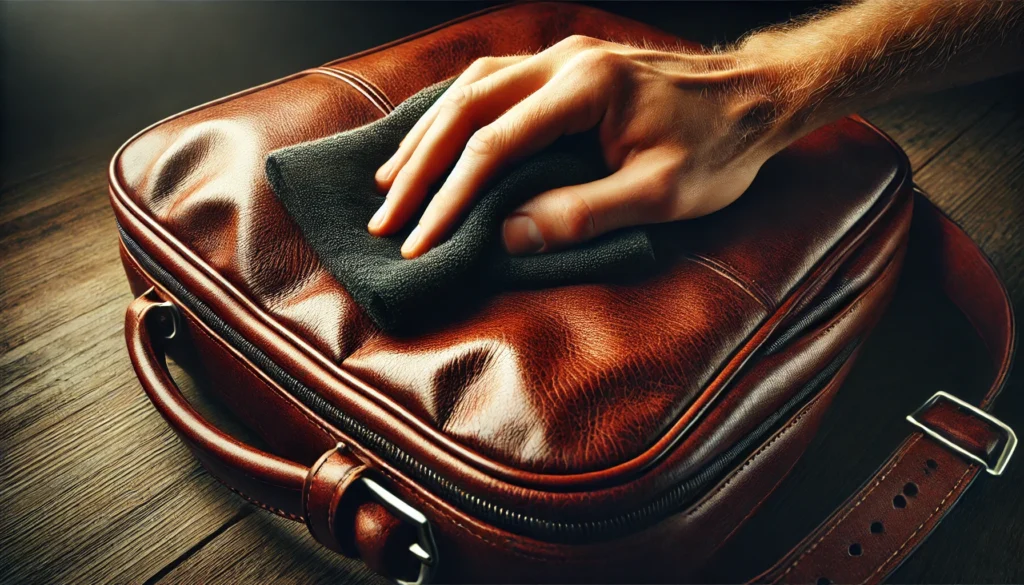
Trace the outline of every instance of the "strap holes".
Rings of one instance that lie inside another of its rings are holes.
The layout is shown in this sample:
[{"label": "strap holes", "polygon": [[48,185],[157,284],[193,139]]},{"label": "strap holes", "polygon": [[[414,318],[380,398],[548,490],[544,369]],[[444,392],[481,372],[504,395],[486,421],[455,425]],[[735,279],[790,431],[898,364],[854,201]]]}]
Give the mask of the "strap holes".
[{"label": "strap holes", "polygon": [[832,585],[832,581],[829,579],[825,577],[821,577],[817,579],[816,584],[819,585]]},{"label": "strap holes", "polygon": [[852,556],[859,556],[863,553],[862,546],[858,543],[852,543],[849,547],[849,554]]},{"label": "strap holes", "polygon": [[903,487],[903,492],[906,496],[911,497],[915,497],[918,493],[918,489],[917,485],[913,482],[909,482]]},{"label": "strap holes", "polygon": [[896,495],[893,499],[893,504],[894,508],[901,509],[907,507],[907,502],[906,498],[902,495]]},{"label": "strap holes", "polygon": [[871,522],[870,529],[871,534],[880,534],[884,531],[884,527],[883,523],[879,521]]},{"label": "strap holes", "polygon": [[926,462],[927,467],[930,469],[934,470],[938,469],[938,463],[934,460],[929,458]]}]

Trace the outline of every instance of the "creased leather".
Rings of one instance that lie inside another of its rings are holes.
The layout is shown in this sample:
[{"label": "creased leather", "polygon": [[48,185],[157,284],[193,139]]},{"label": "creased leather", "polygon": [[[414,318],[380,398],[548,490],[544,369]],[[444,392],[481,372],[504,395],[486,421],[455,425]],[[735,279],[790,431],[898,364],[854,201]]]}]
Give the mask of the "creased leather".
[{"label": "creased leather", "polygon": [[[905,172],[903,156],[874,130],[855,120],[845,120],[812,134],[768,163],[745,196],[721,213],[679,225],[675,241],[683,256],[667,274],[636,286],[580,286],[502,294],[440,330],[410,338],[379,333],[319,262],[272,194],[260,169],[268,151],[364,124],[382,115],[376,104],[343,80],[314,72],[181,116],[151,129],[128,145],[114,166],[128,196],[199,257],[273,317],[354,374],[389,395],[413,415],[487,459],[535,473],[562,474],[600,470],[633,459],[657,441],[693,403],[722,365],[843,237],[868,229],[871,218],[883,214]],[[385,69],[405,62],[431,63],[403,81],[422,85],[442,79],[475,58],[494,52],[537,49],[569,34],[584,32],[612,39],[639,38],[670,40],[645,26],[580,8],[537,5],[486,14],[465,27],[457,25],[415,42],[418,61],[404,61],[397,47],[387,62],[377,52],[342,64],[386,92],[393,103],[406,91]],[[501,36],[501,46],[479,42],[489,25],[518,32]],[[528,14],[534,25],[517,29],[507,23]],[[857,173],[848,172],[847,159],[859,160]]]},{"label": "creased leather", "polygon": [[[634,287],[570,287],[536,295],[504,295],[447,328],[413,338],[388,337],[376,331],[314,259],[270,194],[258,168],[268,150],[373,121],[422,86],[456,73],[480,55],[538,50],[570,34],[684,44],[645,26],[578,5],[529,4],[499,9],[248,91],[159,123],[130,141],[111,166],[112,203],[126,233],[233,327],[303,383],[469,494],[490,505],[568,520],[601,520],[636,510],[685,480],[788,399],[807,379],[870,331],[893,291],[905,248],[911,208],[916,225],[933,236],[914,240],[935,253],[946,293],[967,312],[994,359],[997,375],[981,406],[988,407],[1002,385],[1014,350],[1013,318],[1000,281],[975,245],[920,196],[912,206],[907,160],[885,137],[859,119],[842,120],[803,139],[767,164],[749,193],[723,213],[688,223],[675,240],[682,259],[668,275]],[[782,480],[813,436],[822,415],[853,361],[852,356],[815,396],[696,499],[629,533],[577,545],[541,540],[492,526],[461,504],[443,499],[405,468],[311,413],[191,316],[206,366],[228,382],[227,402],[274,447],[304,465],[318,459],[326,444],[341,441],[401,498],[430,517],[442,555],[441,581],[678,581],[689,577]],[[878,581],[923,539],[978,471],[944,452],[936,452],[935,492],[921,483],[920,507],[894,525],[899,541],[864,553],[855,564],[841,547],[815,545],[822,533],[842,544],[865,528],[849,511],[892,513],[892,490],[938,447],[913,437],[884,488],[858,495],[780,565],[784,582],[829,575]],[[219,437],[220,454],[209,455],[197,424],[163,406],[165,417],[220,478],[275,504],[261,504],[299,520],[305,468],[270,458],[250,462],[229,438]],[[413,568],[405,552],[411,536],[369,501],[354,513],[355,549],[377,570]],[[939,410],[931,422],[972,439],[978,454],[997,452],[999,442]],[[154,283],[151,276],[123,252],[131,286],[137,294]],[[149,392],[162,385],[160,367],[151,360],[135,364]],[[129,312],[126,333],[138,333],[137,307]],[[339,502],[327,481],[323,503]]]}]

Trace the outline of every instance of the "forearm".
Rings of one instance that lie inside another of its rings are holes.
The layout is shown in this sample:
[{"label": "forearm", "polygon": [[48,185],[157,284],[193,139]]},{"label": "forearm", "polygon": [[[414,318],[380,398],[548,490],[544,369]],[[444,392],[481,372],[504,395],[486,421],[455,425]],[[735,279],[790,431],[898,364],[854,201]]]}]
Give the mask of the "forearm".
[{"label": "forearm", "polygon": [[972,82],[1016,70],[1024,67],[1024,2],[992,2],[981,0],[866,0],[825,13],[806,21],[755,33],[742,42],[736,51],[738,62],[760,72],[777,104],[776,134],[779,146],[834,119],[903,95],[936,90]]}]

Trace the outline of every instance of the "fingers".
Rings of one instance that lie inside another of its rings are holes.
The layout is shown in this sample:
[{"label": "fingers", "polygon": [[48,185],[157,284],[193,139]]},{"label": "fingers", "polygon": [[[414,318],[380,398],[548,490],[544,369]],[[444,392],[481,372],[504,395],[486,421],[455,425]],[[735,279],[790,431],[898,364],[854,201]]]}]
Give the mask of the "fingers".
[{"label": "fingers", "polygon": [[375,176],[379,188],[383,191],[390,189],[395,176],[415,150],[437,116],[442,104],[455,93],[462,88],[510,65],[518,62],[526,58],[525,56],[509,56],[479,59],[463,72],[444,93],[420,118],[402,141],[396,151],[378,170]]},{"label": "fingers", "polygon": [[463,86],[438,102],[437,113],[414,146],[409,146],[410,151],[402,164],[393,171],[395,175],[385,204],[378,213],[378,223],[371,222],[370,231],[376,235],[386,235],[398,230],[419,208],[430,186],[436,183],[456,159],[466,142],[475,130],[493,120],[542,85],[549,75],[542,64],[521,62],[506,67],[477,81]]},{"label": "fingers", "polygon": [[564,73],[560,73],[540,89],[510,109],[493,122],[484,126],[472,134],[455,166],[442,187],[431,200],[417,226],[402,247],[402,255],[407,258],[417,257],[443,239],[461,219],[476,195],[490,178],[505,164],[542,149],[562,135],[583,131],[597,124],[603,114],[607,93],[600,91],[600,84],[595,82],[580,83],[578,74],[569,75],[577,86],[568,89]]},{"label": "fingers", "polygon": [[552,251],[585,241],[602,234],[623,227],[674,220],[673,204],[679,177],[671,158],[651,153],[645,153],[617,172],[605,178],[585,184],[565,187],[546,192],[529,201],[506,219],[501,233],[508,252],[516,255]]}]

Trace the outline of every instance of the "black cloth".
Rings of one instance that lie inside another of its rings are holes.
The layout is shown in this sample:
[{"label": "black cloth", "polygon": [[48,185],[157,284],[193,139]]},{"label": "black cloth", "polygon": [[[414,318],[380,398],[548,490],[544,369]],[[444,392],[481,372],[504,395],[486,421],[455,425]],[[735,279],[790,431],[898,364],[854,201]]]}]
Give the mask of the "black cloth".
[{"label": "black cloth", "polygon": [[500,235],[502,220],[522,203],[548,189],[597,180],[608,172],[594,138],[582,135],[566,137],[539,153],[520,162],[492,181],[450,238],[416,259],[402,259],[399,249],[415,220],[398,235],[378,239],[367,232],[367,223],[385,198],[376,191],[374,173],[392,154],[409,129],[448,86],[448,82],[426,88],[404,102],[384,118],[357,129],[275,151],[267,159],[266,172],[273,189],[322,262],[381,329],[396,331],[448,308],[459,308],[501,290],[545,287],[636,278],[650,272],[655,264],[654,248],[645,228],[620,230],[574,248],[558,252],[512,257],[504,249]]}]

